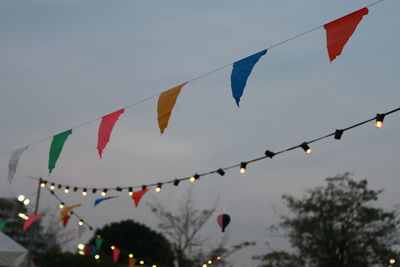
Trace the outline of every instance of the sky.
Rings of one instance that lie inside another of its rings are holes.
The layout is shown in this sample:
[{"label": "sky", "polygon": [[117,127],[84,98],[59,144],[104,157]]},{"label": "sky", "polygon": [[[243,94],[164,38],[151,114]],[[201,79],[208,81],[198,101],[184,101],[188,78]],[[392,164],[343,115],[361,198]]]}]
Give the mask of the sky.
[{"label": "sky", "polygon": [[[274,45],[293,36],[367,6],[372,1],[324,0],[185,1],[123,0],[118,1],[60,0],[0,1],[0,122],[2,126],[0,142],[0,197],[8,197],[20,194],[35,198],[36,182],[26,177],[43,177],[52,181],[84,187],[110,187],[149,184],[218,169],[263,155],[266,149],[277,151],[332,132],[399,107],[400,92],[398,71],[400,34],[397,12],[400,2],[386,0],[371,7],[339,57],[330,64],[326,49],[326,36],[323,28],[269,50],[259,61],[251,74],[238,109],[231,94],[229,67],[186,85],[181,92],[165,133],[161,136],[157,124],[157,98],[153,98],[126,110],[115,126],[109,143],[100,159],[96,149],[99,120],[74,130],[65,145],[53,173],[48,177],[47,163],[51,138],[31,146],[21,157],[13,184],[7,182],[9,152],[69,129],[84,122],[103,116],[122,107],[158,93]],[[217,211],[200,233],[213,245],[223,236],[215,220],[219,213],[228,213],[231,217],[229,245],[255,240],[258,245],[240,251],[229,258],[233,266],[258,266],[250,257],[276,249],[289,249],[286,238],[266,236],[266,227],[279,222],[279,215],[287,212],[281,196],[288,193],[301,198],[305,189],[324,184],[324,178],[351,171],[356,179],[368,179],[371,188],[385,190],[377,204],[388,209],[399,203],[398,190],[400,184],[398,137],[400,130],[400,113],[385,117],[383,129],[378,130],[371,123],[345,133],[340,141],[329,139],[313,144],[313,154],[309,156],[299,149],[248,166],[247,174],[241,175],[235,168],[224,176],[212,175],[204,177],[195,183],[183,182],[177,187],[166,185],[160,193],[149,192],[138,209],[126,193],[93,209],[94,195],[84,198],[79,194],[59,194],[69,204],[84,203],[75,211],[96,228],[121,219],[133,219],[159,231],[156,218],[144,203],[156,199],[175,211],[190,187],[198,209],[209,209],[218,201]],[[40,211],[57,210],[58,202],[44,191],[40,203]],[[86,234],[78,243],[86,241],[90,234]]]}]

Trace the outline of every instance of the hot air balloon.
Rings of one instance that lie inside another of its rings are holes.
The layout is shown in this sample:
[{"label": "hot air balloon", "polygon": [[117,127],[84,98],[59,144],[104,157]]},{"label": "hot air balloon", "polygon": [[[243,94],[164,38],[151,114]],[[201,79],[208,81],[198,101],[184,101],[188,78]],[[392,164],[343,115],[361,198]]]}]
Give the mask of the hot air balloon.
[{"label": "hot air balloon", "polygon": [[220,226],[222,230],[222,232],[224,232],[226,227],[227,227],[230,222],[230,220],[231,220],[229,215],[227,214],[221,214],[217,217],[217,221]]}]

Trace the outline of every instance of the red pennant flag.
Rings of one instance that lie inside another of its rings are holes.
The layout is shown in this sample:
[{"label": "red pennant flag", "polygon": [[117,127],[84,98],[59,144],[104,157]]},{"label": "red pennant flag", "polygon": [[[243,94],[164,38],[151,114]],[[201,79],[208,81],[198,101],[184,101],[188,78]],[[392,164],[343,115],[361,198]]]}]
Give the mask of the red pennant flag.
[{"label": "red pennant flag", "polygon": [[131,196],[135,203],[135,206],[138,207],[140,201],[144,194],[148,192],[151,189],[143,189],[145,190],[141,190],[139,191],[133,192],[132,196]]},{"label": "red pennant flag", "polygon": [[91,256],[92,245],[87,245],[86,250],[85,252],[86,256]]},{"label": "red pennant flag", "polygon": [[66,216],[65,215],[63,219],[63,223],[64,229],[68,223],[68,222],[70,218],[70,217],[71,216],[67,215]]},{"label": "red pennant flag", "polygon": [[116,247],[113,249],[113,260],[115,264],[118,260],[120,253],[120,249]]},{"label": "red pennant flag", "polygon": [[37,214],[35,215],[29,216],[27,220],[25,222],[23,226],[23,230],[24,232],[27,231],[27,230],[33,222],[39,218],[40,217],[44,215],[42,214]]},{"label": "red pennant flag", "polygon": [[97,148],[101,159],[102,157],[102,153],[108,142],[109,142],[111,133],[116,122],[121,114],[124,113],[124,108],[104,116],[102,118],[101,124],[100,124],[98,132],[98,143]]},{"label": "red pennant flag", "polygon": [[331,62],[338,56],[340,55],[345,45],[356,29],[358,25],[362,19],[364,15],[367,15],[369,11],[366,7],[357,11],[335,20],[324,25],[326,31],[327,41],[327,48],[329,56]]}]

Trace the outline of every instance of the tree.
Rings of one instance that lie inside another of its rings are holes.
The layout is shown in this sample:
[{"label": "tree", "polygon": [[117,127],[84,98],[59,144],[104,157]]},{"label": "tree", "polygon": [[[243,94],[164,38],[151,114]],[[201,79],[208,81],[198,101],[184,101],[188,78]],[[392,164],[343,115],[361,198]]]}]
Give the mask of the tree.
[{"label": "tree", "polygon": [[[223,235],[221,241],[214,247],[209,245],[205,246],[208,239],[203,238],[199,233],[205,224],[215,212],[217,203],[210,209],[199,210],[195,205],[192,196],[191,188],[181,201],[176,213],[170,211],[159,202],[148,203],[152,211],[160,221],[158,225],[164,232],[166,236],[170,239],[176,260],[177,267],[186,267],[199,266],[211,259],[216,259],[219,255],[223,260],[220,261],[221,266],[225,263],[224,259],[229,255],[245,247],[255,245],[255,242],[246,242],[236,245],[229,249],[225,247],[230,235]],[[203,247],[207,247],[207,252],[203,251]]]},{"label": "tree", "polygon": [[288,231],[289,242],[296,252],[292,253],[277,251],[254,257],[262,262],[262,267],[292,267],[296,266],[319,267],[347,267],[384,266],[399,253],[394,249],[400,242],[398,231],[399,221],[396,211],[388,211],[372,206],[372,202],[376,201],[383,190],[370,190],[366,180],[356,181],[352,180],[349,173],[325,179],[327,183],[325,187],[317,187],[306,191],[306,195],[301,200],[289,195],[283,196],[290,214],[281,216],[281,222],[278,228]]},{"label": "tree", "polygon": [[126,220],[124,221],[118,222],[107,225],[101,229],[97,230],[90,242],[90,244],[95,244],[95,239],[98,234],[104,239],[101,252],[111,257],[112,253],[110,246],[115,245],[121,249],[121,253],[119,259],[120,263],[128,263],[128,254],[131,253],[140,260],[142,260],[146,263],[150,263],[159,266],[169,267],[173,265],[174,256],[169,242],[163,235],[154,231],[145,225],[135,222],[132,220]]}]

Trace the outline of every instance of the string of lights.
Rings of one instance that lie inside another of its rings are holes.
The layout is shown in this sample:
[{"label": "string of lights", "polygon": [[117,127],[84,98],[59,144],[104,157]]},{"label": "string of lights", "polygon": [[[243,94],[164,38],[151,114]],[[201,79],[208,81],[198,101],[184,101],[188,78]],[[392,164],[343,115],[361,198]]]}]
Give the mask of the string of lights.
[{"label": "string of lights", "polygon": [[[276,43],[265,49],[269,50],[278,47],[286,43],[294,40],[310,33],[323,27],[325,24],[317,26],[301,33],[284,40]],[[237,61],[230,63],[220,67],[191,79],[186,82],[187,83],[193,82],[220,71],[224,69],[233,65]],[[121,108],[123,109],[127,109],[148,101],[159,96],[163,93],[161,92],[153,95],[134,102]],[[102,119],[102,116],[99,116],[92,119],[86,121],[74,126],[69,128],[69,129],[73,130],[84,126],[92,123],[101,119]],[[30,147],[46,141],[52,139],[54,135],[49,136],[24,146],[22,147]],[[379,4],[385,0],[379,0],[363,7],[366,8]],[[16,149],[0,154],[0,158],[8,155],[14,152],[15,150]]]},{"label": "string of lights", "polygon": [[223,177],[227,171],[239,167],[239,172],[243,175],[246,171],[248,165],[266,159],[271,159],[278,155],[300,148],[304,150],[306,154],[311,154],[312,152],[310,145],[333,136],[335,140],[340,140],[344,132],[354,129],[375,120],[375,127],[379,129],[383,127],[383,122],[385,117],[396,112],[400,111],[400,107],[384,113],[379,113],[374,117],[342,129],[337,129],[333,132],[311,140],[302,142],[298,145],[292,146],[276,152],[267,149],[262,156],[233,165],[202,173],[196,173],[191,176],[182,178],[177,178],[161,182],[141,185],[135,185],[120,187],[83,187],[75,185],[57,183],[41,178],[35,178],[40,180],[40,187],[47,187],[52,193],[56,189],[63,190],[67,195],[71,191],[76,192],[81,191],[82,196],[86,196],[89,193],[95,194],[99,192],[101,196],[105,197],[110,191],[122,192],[124,190],[128,190],[128,194],[132,196],[135,189],[141,188],[142,191],[150,187],[155,188],[156,193],[162,191],[162,186],[169,184],[173,184],[174,186],[178,186],[183,181],[197,182],[202,177],[214,174],[218,174]]},{"label": "string of lights", "polygon": [[[110,248],[110,250],[114,250],[117,248],[119,249],[127,255],[128,255],[128,258],[134,258],[134,254],[130,251],[119,246],[118,246],[113,242],[111,242],[103,236],[101,235],[97,235],[97,237],[101,237],[103,241],[106,248]],[[78,220],[78,227],[82,227],[86,226],[90,231],[98,232],[91,225],[75,212],[70,210],[69,215],[71,216],[75,216]],[[52,196],[59,201],[59,208],[61,209],[65,207],[66,205],[64,201],[52,190],[49,189],[51,188],[47,188]],[[221,256],[217,256],[214,260],[210,259],[207,262],[207,264],[203,264],[202,267],[209,265],[213,263],[217,263],[221,260]],[[82,251],[86,248],[84,244],[78,244],[77,249],[78,247],[79,253],[79,254],[84,255],[85,255],[84,251]],[[144,265],[145,261],[139,258],[135,258],[140,265]],[[93,256],[96,260],[100,260],[100,256],[99,251]],[[147,266],[157,267],[158,266],[154,264],[152,265],[148,265],[147,263]]]}]

